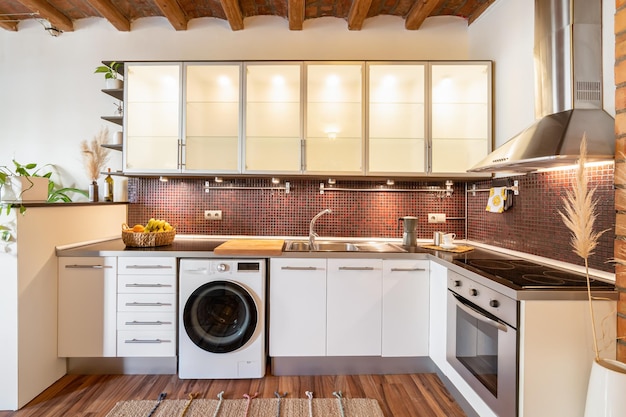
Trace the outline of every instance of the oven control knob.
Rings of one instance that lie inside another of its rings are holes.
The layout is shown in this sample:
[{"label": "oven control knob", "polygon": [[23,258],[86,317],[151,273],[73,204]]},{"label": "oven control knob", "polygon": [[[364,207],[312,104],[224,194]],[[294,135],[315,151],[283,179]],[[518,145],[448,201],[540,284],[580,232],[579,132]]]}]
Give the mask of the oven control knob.
[{"label": "oven control knob", "polygon": [[498,300],[492,299],[494,300],[490,300],[489,305],[494,308],[496,308],[500,306],[500,302]]},{"label": "oven control knob", "polygon": [[462,285],[462,281],[459,280],[455,280],[454,282],[454,286],[456,287],[460,287]]},{"label": "oven control knob", "polygon": [[478,296],[478,290],[474,288],[471,288],[469,292],[471,296]]},{"label": "oven control knob", "polygon": [[229,268],[227,264],[221,263],[217,265],[217,268],[216,268],[218,272],[224,272],[228,271]]}]

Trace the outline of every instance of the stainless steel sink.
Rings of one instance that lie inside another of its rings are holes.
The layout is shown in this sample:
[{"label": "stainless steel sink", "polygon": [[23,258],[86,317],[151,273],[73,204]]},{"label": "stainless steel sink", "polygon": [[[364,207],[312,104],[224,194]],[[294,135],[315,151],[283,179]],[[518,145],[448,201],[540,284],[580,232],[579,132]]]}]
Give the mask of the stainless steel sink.
[{"label": "stainless steel sink", "polygon": [[311,248],[308,240],[287,240],[285,248],[285,252],[307,252],[311,251],[328,252],[405,252],[405,250],[399,246],[390,243],[380,242],[352,242],[332,241],[316,240],[314,249]]}]

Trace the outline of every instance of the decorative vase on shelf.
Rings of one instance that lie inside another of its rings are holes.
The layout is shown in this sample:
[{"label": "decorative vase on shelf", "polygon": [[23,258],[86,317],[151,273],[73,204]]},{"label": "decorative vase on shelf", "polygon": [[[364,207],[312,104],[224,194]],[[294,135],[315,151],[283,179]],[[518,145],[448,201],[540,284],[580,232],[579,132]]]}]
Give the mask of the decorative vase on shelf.
[{"label": "decorative vase on shelf", "polygon": [[105,85],[106,89],[122,89],[123,87],[123,80],[122,80],[118,78],[107,78],[105,81]]},{"label": "decorative vase on shelf", "polygon": [[6,183],[1,187],[0,194],[0,201],[7,202],[43,202],[47,201],[48,195],[48,189],[49,179],[45,177],[19,176],[14,175],[9,177]]},{"label": "decorative vase on shelf", "polygon": [[99,200],[98,193],[99,193],[97,181],[95,179],[89,186],[89,201],[92,202],[98,202]]},{"label": "decorative vase on shelf", "polygon": [[593,362],[590,375],[587,394],[584,417],[611,417],[626,416],[626,364],[615,360],[607,359],[598,359]]}]

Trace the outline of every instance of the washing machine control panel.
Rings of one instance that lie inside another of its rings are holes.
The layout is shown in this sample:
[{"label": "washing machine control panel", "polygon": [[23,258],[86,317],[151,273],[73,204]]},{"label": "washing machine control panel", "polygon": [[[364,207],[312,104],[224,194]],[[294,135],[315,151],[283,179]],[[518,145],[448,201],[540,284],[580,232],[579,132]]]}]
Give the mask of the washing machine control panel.
[{"label": "washing machine control panel", "polygon": [[230,269],[230,265],[225,263],[220,262],[220,263],[217,264],[216,269],[217,272],[228,272]]}]

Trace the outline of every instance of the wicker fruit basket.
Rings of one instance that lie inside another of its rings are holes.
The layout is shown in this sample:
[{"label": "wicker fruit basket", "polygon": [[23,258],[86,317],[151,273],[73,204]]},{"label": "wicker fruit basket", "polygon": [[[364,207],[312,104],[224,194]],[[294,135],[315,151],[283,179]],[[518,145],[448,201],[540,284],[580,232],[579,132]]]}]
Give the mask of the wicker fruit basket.
[{"label": "wicker fruit basket", "polygon": [[176,230],[174,229],[164,232],[133,232],[131,228],[129,228],[127,224],[122,224],[122,240],[127,247],[152,247],[163,246],[171,244],[175,238]]}]

